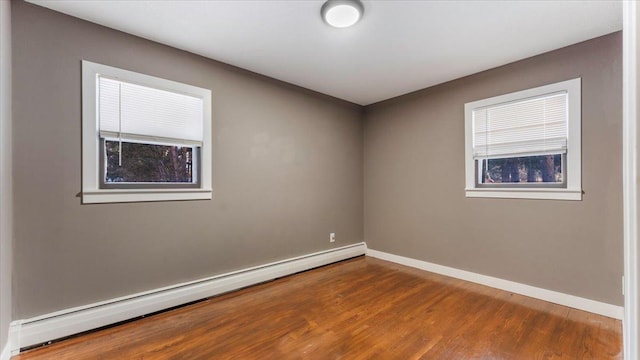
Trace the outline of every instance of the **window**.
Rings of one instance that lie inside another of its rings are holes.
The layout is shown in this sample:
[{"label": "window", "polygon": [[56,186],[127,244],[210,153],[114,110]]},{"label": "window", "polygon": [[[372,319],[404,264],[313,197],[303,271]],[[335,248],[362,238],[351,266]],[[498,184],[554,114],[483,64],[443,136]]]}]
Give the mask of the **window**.
[{"label": "window", "polygon": [[466,178],[466,197],[521,198],[575,200],[582,200],[581,175],[581,112],[580,97],[581,83],[580,78],[473,102],[465,104]]},{"label": "window", "polygon": [[83,61],[83,188],[82,197],[84,203],[184,200],[211,199],[211,94],[209,90],[86,61]]}]

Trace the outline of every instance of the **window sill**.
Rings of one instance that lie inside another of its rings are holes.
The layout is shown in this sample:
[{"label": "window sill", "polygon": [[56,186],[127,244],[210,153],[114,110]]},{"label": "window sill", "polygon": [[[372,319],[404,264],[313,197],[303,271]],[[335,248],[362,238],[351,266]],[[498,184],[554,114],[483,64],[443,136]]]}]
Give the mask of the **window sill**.
[{"label": "window sill", "polygon": [[476,188],[472,189],[465,189],[466,197],[477,198],[500,198],[523,199],[536,199],[559,200],[563,200],[582,201],[582,191],[573,189],[542,189],[538,188],[534,189],[522,189],[504,188],[498,189],[494,188],[490,189],[482,188],[483,189]]},{"label": "window sill", "polygon": [[101,190],[83,191],[82,196],[82,204],[105,203],[140,202],[164,201],[199,200],[208,200],[212,199],[212,189],[151,189],[147,190],[135,189],[99,189]]}]

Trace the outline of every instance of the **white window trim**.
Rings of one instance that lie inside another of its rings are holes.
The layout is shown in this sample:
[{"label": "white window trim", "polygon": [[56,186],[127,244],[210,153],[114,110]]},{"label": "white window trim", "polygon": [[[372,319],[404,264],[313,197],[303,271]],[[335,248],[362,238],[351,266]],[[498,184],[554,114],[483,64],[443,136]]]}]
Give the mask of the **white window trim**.
[{"label": "white window trim", "polygon": [[[212,160],[211,147],[211,90],[112,67],[83,60],[82,65],[82,176],[82,202],[86,204],[93,203],[132,202],[184,200],[207,200],[212,198],[211,175]],[[200,167],[201,181],[200,188],[124,189],[101,189],[99,185],[100,156],[99,125],[97,110],[97,74],[155,88],[168,90],[202,98],[204,109],[204,122],[203,126],[204,136],[201,151]]]},{"label": "white window trim", "polygon": [[[582,200],[581,167],[581,78],[574,79],[476,101],[465,103],[465,166],[466,182],[465,193],[466,197],[540,199],[565,200]],[[553,93],[567,90],[568,98],[568,137],[566,161],[568,166],[566,172],[567,188],[482,188],[476,187],[476,175],[475,162],[473,158],[473,118],[472,114],[474,109]]]}]

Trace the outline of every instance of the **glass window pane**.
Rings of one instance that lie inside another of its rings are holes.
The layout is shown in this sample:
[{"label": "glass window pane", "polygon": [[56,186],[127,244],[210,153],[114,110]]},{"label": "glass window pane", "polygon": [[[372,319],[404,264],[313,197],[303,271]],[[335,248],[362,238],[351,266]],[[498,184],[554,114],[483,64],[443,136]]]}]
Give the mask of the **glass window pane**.
[{"label": "glass window pane", "polygon": [[481,180],[481,184],[505,184],[528,183],[553,184],[562,184],[564,181],[563,166],[562,162],[563,158],[562,154],[557,154],[553,155],[547,155],[477,160],[480,165],[478,169],[482,172],[478,175]]},{"label": "glass window pane", "polygon": [[195,183],[193,167],[194,148],[180,145],[162,145],[126,142],[121,143],[122,154],[120,158],[120,141],[104,140],[106,168],[104,180],[105,184],[132,183]]}]

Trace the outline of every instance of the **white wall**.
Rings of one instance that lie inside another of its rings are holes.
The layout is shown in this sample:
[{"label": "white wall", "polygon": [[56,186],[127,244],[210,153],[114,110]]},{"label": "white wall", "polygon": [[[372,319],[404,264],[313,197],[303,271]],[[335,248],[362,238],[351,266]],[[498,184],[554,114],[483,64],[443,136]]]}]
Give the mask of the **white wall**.
[{"label": "white wall", "polygon": [[9,325],[12,314],[12,294],[11,290],[12,268],[12,201],[11,150],[12,146],[11,141],[11,54],[11,4],[9,0],[0,0],[0,351],[6,348],[7,342]]}]

